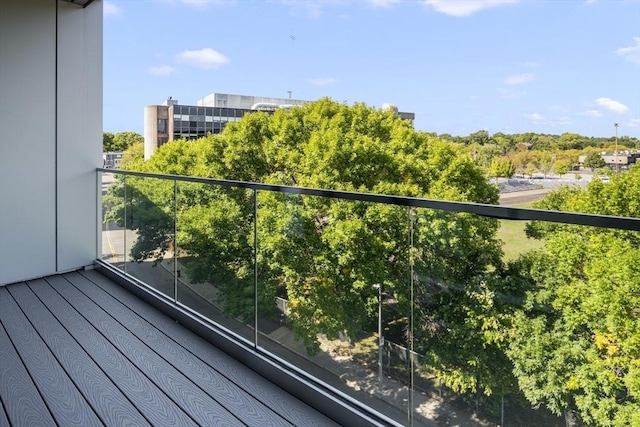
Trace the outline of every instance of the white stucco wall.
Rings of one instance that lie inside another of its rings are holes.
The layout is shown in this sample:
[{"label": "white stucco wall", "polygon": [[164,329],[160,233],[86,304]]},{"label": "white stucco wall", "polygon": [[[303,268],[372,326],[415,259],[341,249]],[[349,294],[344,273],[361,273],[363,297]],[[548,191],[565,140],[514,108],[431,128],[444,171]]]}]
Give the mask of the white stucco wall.
[{"label": "white stucco wall", "polygon": [[94,167],[101,165],[102,119],[102,3],[98,0],[85,9],[54,0],[1,0],[0,5],[0,285],[89,265],[95,257],[96,239],[96,187]]}]

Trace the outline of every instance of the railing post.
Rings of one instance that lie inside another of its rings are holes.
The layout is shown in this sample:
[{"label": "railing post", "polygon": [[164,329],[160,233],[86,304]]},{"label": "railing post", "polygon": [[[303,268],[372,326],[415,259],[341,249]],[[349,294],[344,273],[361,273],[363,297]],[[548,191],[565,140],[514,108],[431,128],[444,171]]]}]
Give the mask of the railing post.
[{"label": "railing post", "polygon": [[127,177],[125,174],[123,177],[123,195],[124,193],[123,202],[124,206],[123,211],[123,254],[123,271],[127,274],[127,226],[128,228],[127,219]]},{"label": "railing post", "polygon": [[258,278],[258,270],[257,247],[258,242],[257,231],[257,189],[253,189],[253,219],[254,225],[253,229],[254,241],[253,249],[254,267],[254,348],[258,348]]},{"label": "railing post", "polygon": [[96,246],[95,259],[102,259],[102,233],[103,213],[102,204],[103,206],[102,197],[102,190],[103,172],[98,169],[96,179]]},{"label": "railing post", "polygon": [[409,217],[409,252],[410,294],[410,303],[409,328],[408,339],[409,337],[408,347],[410,375],[408,411],[408,418],[410,425],[413,425],[414,389],[414,380],[415,370],[413,353],[414,355],[414,312],[415,300],[414,289],[415,281],[414,266],[415,262],[414,237],[414,227],[417,216],[416,208],[410,207],[408,211]]},{"label": "railing post", "polygon": [[177,215],[177,180],[174,179],[173,194],[173,220],[174,224],[173,231],[174,238],[173,249],[173,254],[174,260],[173,264],[174,268],[173,274],[174,278],[174,302],[177,303],[178,301],[178,258],[177,251],[178,253],[177,234],[177,224],[178,220]]}]

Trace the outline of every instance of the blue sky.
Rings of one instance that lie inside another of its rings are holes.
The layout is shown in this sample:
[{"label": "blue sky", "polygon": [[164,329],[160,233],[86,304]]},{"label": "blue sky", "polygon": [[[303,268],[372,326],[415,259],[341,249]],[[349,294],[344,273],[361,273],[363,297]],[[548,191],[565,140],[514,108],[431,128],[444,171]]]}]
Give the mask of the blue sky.
[{"label": "blue sky", "polygon": [[143,111],[145,105],[158,104],[169,96],[188,106],[212,92],[287,98],[290,90],[294,99],[312,100],[325,96],[341,102],[362,102],[380,108],[384,102],[396,104],[401,111],[416,112],[415,129],[462,136],[481,130],[509,133],[533,132],[555,134],[571,132],[589,136],[614,136],[614,122],[619,123],[619,134],[640,137],[640,0],[215,0],[104,0],[104,130],[114,132],[130,130],[143,133]]}]

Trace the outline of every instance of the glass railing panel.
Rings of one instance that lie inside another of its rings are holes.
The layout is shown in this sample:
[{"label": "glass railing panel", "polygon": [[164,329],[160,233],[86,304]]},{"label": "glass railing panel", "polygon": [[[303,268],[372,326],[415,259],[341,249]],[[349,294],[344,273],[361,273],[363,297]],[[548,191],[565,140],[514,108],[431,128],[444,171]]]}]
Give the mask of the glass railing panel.
[{"label": "glass railing panel", "polygon": [[453,423],[468,422],[475,413],[479,413],[479,400],[497,387],[504,375],[501,364],[506,358],[486,337],[483,321],[492,314],[493,273],[502,265],[501,246],[495,235],[499,225],[497,220],[466,213],[420,208],[414,211],[413,244],[413,339],[407,368],[413,373],[412,415],[416,421]]},{"label": "glass railing panel", "polygon": [[[517,242],[520,252],[504,269],[493,273],[493,315],[487,319],[500,319],[506,333],[495,335],[501,354],[506,356],[509,363],[504,376],[504,394],[496,387],[485,403],[486,412],[493,406],[495,413],[505,417],[504,424],[555,425],[636,425],[630,414],[638,414],[640,408],[634,395],[635,370],[639,360],[640,308],[640,231],[539,221],[523,223],[524,232]],[[528,409],[535,398],[543,401],[537,410]],[[505,259],[513,258],[505,248]],[[503,223],[497,236],[503,232]]]},{"label": "glass railing panel", "polygon": [[124,211],[124,176],[106,172],[101,174],[100,181],[99,190],[102,196],[100,206],[102,213],[100,226],[101,231],[99,253],[98,258],[113,265],[114,267],[124,270],[125,252],[125,233],[120,216]]},{"label": "glass railing panel", "polygon": [[374,203],[270,192],[258,192],[258,243],[258,346],[339,390],[375,408],[402,423],[407,420],[410,382],[410,371],[394,361],[401,348],[407,348],[410,285],[409,250],[409,217],[408,208]]},{"label": "glass railing panel", "polygon": [[255,296],[254,241],[254,190],[191,182],[178,181],[177,186],[177,224],[177,246],[175,263],[171,262],[177,274],[177,301],[240,336],[253,342],[254,338]]},{"label": "glass railing panel", "polygon": [[[412,207],[299,194],[305,190],[259,191],[212,184],[129,176],[114,179],[106,173],[101,257],[157,289],[167,279],[165,294],[243,338],[249,343],[404,425],[508,425],[563,426],[576,420],[588,423],[607,411],[614,416],[637,413],[633,387],[637,370],[640,329],[640,234],[636,220],[541,212],[412,200],[405,203],[443,209]],[[457,208],[504,218],[544,218],[556,222],[497,219],[470,213],[448,211]],[[610,226],[566,225],[562,221]],[[152,271],[162,271],[162,278],[152,276]]]},{"label": "glass railing panel", "polygon": [[174,284],[175,280],[171,263],[174,252],[175,214],[175,185],[173,180],[150,177],[126,176],[123,187],[125,206],[119,217],[119,221],[125,232],[125,260],[124,271],[159,292],[173,299],[175,294]]}]

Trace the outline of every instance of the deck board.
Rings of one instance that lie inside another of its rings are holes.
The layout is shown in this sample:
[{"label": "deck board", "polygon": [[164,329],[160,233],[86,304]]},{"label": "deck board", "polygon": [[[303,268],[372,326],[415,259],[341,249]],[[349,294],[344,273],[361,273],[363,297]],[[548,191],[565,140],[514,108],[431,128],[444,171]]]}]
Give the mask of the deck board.
[{"label": "deck board", "polygon": [[41,395],[46,402],[54,419],[68,426],[88,426],[103,425],[91,407],[67,375],[55,357],[33,328],[14,300],[7,295],[0,304],[0,310],[3,314],[3,323],[7,331],[12,337],[13,344]]},{"label": "deck board", "polygon": [[[0,335],[0,397],[5,408],[8,420],[15,424],[51,426],[56,425],[43,400],[12,343],[4,325],[11,322],[9,316],[15,303],[6,289],[0,288]],[[36,334],[33,328],[28,328],[21,333],[27,336],[34,337]]]},{"label": "deck board", "polygon": [[0,288],[0,427],[31,425],[121,425],[192,426],[196,425],[299,426],[333,426],[337,424],[209,343],[95,270],[53,276]]},{"label": "deck board", "polygon": [[[49,283],[36,286],[30,283],[30,287],[75,339],[100,366],[105,373],[119,388],[151,424],[159,426],[193,426],[198,425],[180,408],[154,383],[146,376],[117,348],[101,334],[96,326],[92,326],[74,307],[72,300],[66,300],[59,294],[60,290],[56,285],[56,291]],[[65,280],[55,276],[52,283],[55,287],[56,278],[64,284]],[[127,335],[123,334],[120,339],[127,340]],[[47,282],[53,279],[49,278]]]},{"label": "deck board", "polygon": [[88,271],[79,273],[116,298],[126,307],[132,307],[144,320],[170,335],[178,344],[209,365],[218,372],[240,387],[246,393],[259,401],[279,414],[283,415],[295,425],[304,426],[338,426],[338,424],[313,409],[263,377],[256,374],[244,365],[213,346],[192,332],[188,331],[155,308],[147,304],[141,305],[132,294],[95,271]]},{"label": "deck board", "polygon": [[[195,418],[197,422],[203,425],[210,425],[239,426],[244,425],[234,414],[192,382],[178,370],[179,366],[172,364],[147,345],[156,338],[151,331],[144,342],[137,338],[130,330],[136,327],[127,315],[132,314],[128,308],[115,305],[113,301],[101,300],[97,304],[76,288],[64,277],[54,277],[49,279],[58,291],[88,319],[115,347],[127,354],[140,370],[157,384],[167,396]],[[111,314],[126,324],[127,328],[114,319]],[[89,290],[96,288],[90,285]]]},{"label": "deck board", "polygon": [[[166,335],[160,330],[148,322],[137,313],[138,305],[132,301],[133,306],[129,307],[122,304],[110,295],[94,286],[86,286],[87,279],[80,274],[66,276],[66,278],[85,291],[89,297],[93,299],[97,306],[107,307],[118,319],[134,336],[144,339],[145,344],[149,347],[171,366],[188,378],[196,385],[195,390],[200,390],[208,395],[248,425],[291,426],[287,421],[269,408],[247,394],[234,383],[213,369]],[[70,291],[68,286],[56,286],[65,292]],[[91,311],[89,304],[78,301],[84,307]]]},{"label": "deck board", "polygon": [[43,339],[54,355],[105,424],[110,425],[132,425],[149,426],[150,424],[141,414],[82,347],[55,318],[25,283],[10,286],[9,291],[26,315],[29,320],[39,332]]},{"label": "deck board", "polygon": [[3,405],[2,401],[0,401],[0,427],[9,427],[9,421]]}]

